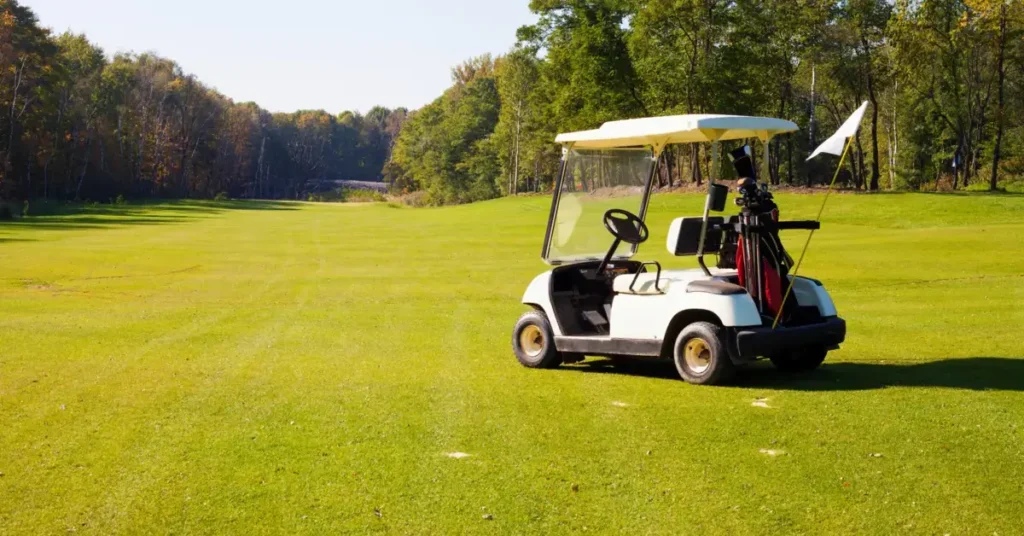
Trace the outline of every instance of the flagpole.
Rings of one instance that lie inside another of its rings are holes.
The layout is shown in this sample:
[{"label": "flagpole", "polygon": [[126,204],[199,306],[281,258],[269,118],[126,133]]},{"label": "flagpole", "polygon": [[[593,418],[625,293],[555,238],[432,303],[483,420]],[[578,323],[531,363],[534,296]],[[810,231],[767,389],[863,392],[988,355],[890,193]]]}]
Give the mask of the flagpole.
[{"label": "flagpole", "polygon": [[[786,302],[792,291],[798,273],[812,238],[813,238],[815,230],[811,229],[802,252],[792,274],[790,274],[790,282],[787,289],[773,323],[772,329],[775,329],[778,325]],[[846,156],[853,140],[852,135],[848,140],[845,146],[835,173],[833,179],[829,185],[815,221],[820,224],[821,218],[826,204],[836,182],[839,174],[842,169]]]}]

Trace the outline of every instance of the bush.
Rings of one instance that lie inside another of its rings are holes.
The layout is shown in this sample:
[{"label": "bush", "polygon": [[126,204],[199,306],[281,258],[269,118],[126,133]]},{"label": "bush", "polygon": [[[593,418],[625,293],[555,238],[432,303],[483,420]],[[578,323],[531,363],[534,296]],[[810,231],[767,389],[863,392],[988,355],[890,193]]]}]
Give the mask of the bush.
[{"label": "bush", "polygon": [[[999,180],[996,191],[998,192],[1019,194],[1024,193],[1024,177],[1013,176],[1007,177],[1005,176]],[[970,184],[965,189],[965,191],[972,192],[990,192],[988,179]]]},{"label": "bush", "polygon": [[216,194],[214,198],[214,201],[221,202],[230,201],[230,199],[229,195],[225,192],[221,192],[217,194]]},{"label": "bush", "polygon": [[999,185],[1000,189],[1008,193],[1020,194],[1024,194],[1024,177],[1012,177],[1000,181]]},{"label": "bush", "polygon": [[386,201],[386,197],[382,193],[372,190],[355,190],[349,189],[344,191],[344,201],[349,202],[382,202]]},{"label": "bush", "polygon": [[127,202],[123,195],[119,194],[112,204],[116,205],[121,206],[127,204]]},{"label": "bush", "polygon": [[[988,181],[983,181],[981,182],[976,182],[968,185],[964,190],[968,192],[986,192],[990,191],[989,185]],[[997,188],[997,191],[1005,191],[1001,188]]]},{"label": "bush", "polygon": [[429,206],[429,194],[424,191],[416,191],[398,197],[398,201],[407,206],[414,207],[422,207]]}]

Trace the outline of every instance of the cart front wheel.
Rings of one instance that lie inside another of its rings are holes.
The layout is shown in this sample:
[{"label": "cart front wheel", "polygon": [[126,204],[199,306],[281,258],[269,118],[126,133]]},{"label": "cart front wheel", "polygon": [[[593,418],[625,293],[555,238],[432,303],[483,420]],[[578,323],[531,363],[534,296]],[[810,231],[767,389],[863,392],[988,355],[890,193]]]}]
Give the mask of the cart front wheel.
[{"label": "cart front wheel", "polygon": [[550,324],[544,313],[539,311],[530,311],[522,315],[517,322],[513,331],[512,342],[513,351],[521,364],[530,368],[556,368],[562,363],[562,357],[555,347],[554,338]]}]

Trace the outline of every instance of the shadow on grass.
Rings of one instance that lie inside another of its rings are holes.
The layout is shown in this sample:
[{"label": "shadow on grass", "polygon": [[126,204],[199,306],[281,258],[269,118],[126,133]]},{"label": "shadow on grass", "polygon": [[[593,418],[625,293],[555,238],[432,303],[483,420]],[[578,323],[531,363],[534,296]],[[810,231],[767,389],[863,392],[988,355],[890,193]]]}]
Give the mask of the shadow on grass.
[{"label": "shadow on grass", "polygon": [[29,205],[29,216],[11,221],[0,222],[0,227],[19,228],[35,228],[49,230],[83,230],[113,228],[131,226],[181,223],[236,210],[260,210],[289,211],[299,209],[298,203],[283,201],[204,201],[179,200],[175,201],[144,201],[123,205],[107,205],[47,202]]},{"label": "shadow on grass", "polygon": [[762,370],[757,374],[746,374],[739,377],[736,384],[740,386],[765,388],[781,390],[820,391],[868,390],[892,387],[931,387],[976,390],[1024,391],[1024,358],[1020,359],[988,357],[964,357],[909,364],[885,363],[862,363],[852,362],[826,363],[818,370],[800,375],[784,375],[772,369]]},{"label": "shadow on grass", "polygon": [[37,219],[29,218],[10,222],[11,228],[33,228],[53,230],[100,229],[119,226],[146,225],[177,223],[188,220],[192,218],[176,217],[91,217],[60,218],[50,218],[44,217]]},{"label": "shadow on grass", "polygon": [[[904,387],[943,388],[975,390],[1024,391],[1024,358],[971,357],[945,359],[936,361],[908,364],[888,363],[826,362],[819,370],[800,374],[787,374],[779,372],[766,363],[761,362],[743,369],[729,385],[738,387],[798,391],[849,391],[881,389],[891,387]],[[567,370],[588,373],[610,373],[680,381],[673,364],[665,361],[625,361],[595,360],[563,368]]]},{"label": "shadow on grass", "polygon": [[950,197],[983,197],[987,196],[1000,197],[1024,197],[1024,193],[1015,191],[1011,192],[1003,190],[989,191],[927,191],[922,190],[918,191],[893,191],[861,192],[876,196],[898,196],[906,194],[939,196]]}]

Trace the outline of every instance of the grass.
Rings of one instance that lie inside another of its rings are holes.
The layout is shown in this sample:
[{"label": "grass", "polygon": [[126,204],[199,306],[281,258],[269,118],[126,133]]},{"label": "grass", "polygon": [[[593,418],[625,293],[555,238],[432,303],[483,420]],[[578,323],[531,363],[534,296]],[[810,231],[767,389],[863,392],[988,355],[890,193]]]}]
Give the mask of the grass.
[{"label": "grass", "polygon": [[[728,387],[700,388],[680,382],[669,367],[636,366],[616,369],[596,361],[552,371],[524,370],[510,354],[510,329],[523,308],[518,301],[530,278],[545,269],[537,258],[549,201],[536,197],[438,209],[395,208],[384,205],[181,203],[98,207],[0,225],[0,534],[306,533],[436,533],[963,534],[1015,534],[1024,524],[1024,276],[1024,196],[907,194],[833,197],[803,271],[825,281],[849,327],[848,343],[816,373],[793,379],[758,365]],[[661,247],[670,217],[699,213],[700,197],[667,195],[653,200],[649,220],[653,237],[640,256],[676,267],[692,267],[692,259],[669,259]],[[821,197],[781,196],[784,218],[813,217]],[[792,231],[786,241],[796,250],[805,235]]]}]

